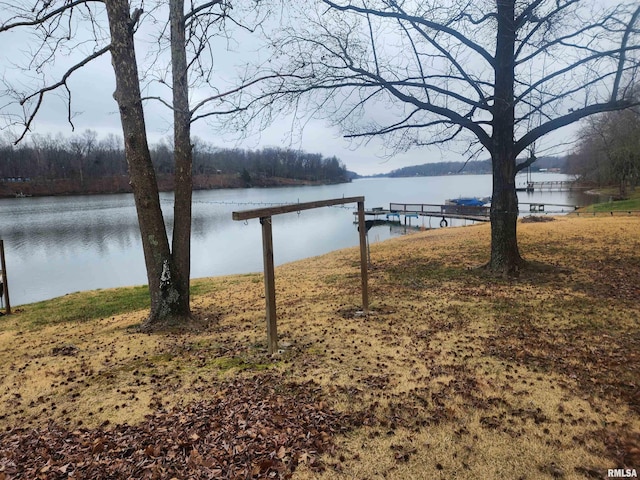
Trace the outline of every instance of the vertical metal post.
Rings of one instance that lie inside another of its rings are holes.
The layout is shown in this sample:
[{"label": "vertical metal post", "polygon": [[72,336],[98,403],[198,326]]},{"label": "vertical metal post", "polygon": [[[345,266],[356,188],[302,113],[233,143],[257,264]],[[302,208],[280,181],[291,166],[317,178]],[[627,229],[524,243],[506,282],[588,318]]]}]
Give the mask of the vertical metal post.
[{"label": "vertical metal post", "polygon": [[364,209],[364,201],[358,201],[358,218],[360,245],[361,276],[362,294],[362,305],[363,311],[366,315],[369,311],[368,292],[368,272],[367,249],[367,243],[366,239],[367,235],[366,229]]},{"label": "vertical metal post", "polygon": [[265,291],[267,333],[268,353],[272,354],[277,352],[278,348],[277,322],[276,309],[275,282],[272,231],[272,217],[260,217],[260,222],[262,226],[263,248],[264,277]]},{"label": "vertical metal post", "polygon": [[5,312],[7,315],[11,314],[11,309],[9,295],[8,283],[7,278],[5,257],[4,246],[4,241],[0,239],[0,266],[2,270],[2,275],[3,291],[5,302],[6,307]]}]

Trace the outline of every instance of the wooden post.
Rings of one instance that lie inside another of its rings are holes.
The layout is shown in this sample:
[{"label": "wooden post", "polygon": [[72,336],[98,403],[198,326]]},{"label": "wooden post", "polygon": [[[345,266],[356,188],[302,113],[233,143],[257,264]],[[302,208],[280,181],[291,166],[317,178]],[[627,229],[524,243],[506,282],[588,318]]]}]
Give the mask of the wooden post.
[{"label": "wooden post", "polygon": [[369,309],[368,300],[368,270],[367,247],[367,243],[366,239],[367,235],[364,210],[364,201],[357,201],[358,209],[359,236],[360,242],[361,272],[362,304],[363,311],[366,315]]},{"label": "wooden post", "polygon": [[276,308],[275,283],[272,230],[272,217],[267,217],[260,217],[260,222],[262,226],[263,248],[264,276],[265,291],[266,311],[267,335],[267,345],[269,354],[277,353],[278,347],[277,323]]},{"label": "wooden post", "polygon": [[368,303],[367,256],[366,226],[364,219],[364,197],[360,196],[285,205],[236,212],[232,212],[232,220],[247,220],[253,218],[259,218],[262,226],[264,273],[268,352],[272,354],[278,351],[277,319],[276,310],[275,283],[275,275],[273,255],[272,223],[272,216],[287,213],[329,206],[340,205],[358,202],[358,217],[360,237],[361,268],[363,311],[368,314],[369,307]]},{"label": "wooden post", "polygon": [[8,283],[7,278],[5,257],[4,246],[4,241],[0,239],[0,265],[2,270],[2,274],[3,292],[5,300],[5,312],[7,315],[11,314],[11,309],[9,295]]}]

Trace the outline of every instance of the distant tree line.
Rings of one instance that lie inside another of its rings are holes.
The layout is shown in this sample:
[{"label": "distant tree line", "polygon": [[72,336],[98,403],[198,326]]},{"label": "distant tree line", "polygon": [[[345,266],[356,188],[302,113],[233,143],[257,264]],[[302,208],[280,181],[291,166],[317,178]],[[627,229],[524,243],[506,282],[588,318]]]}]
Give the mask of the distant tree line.
[{"label": "distant tree line", "polygon": [[[127,175],[127,167],[122,139],[114,134],[100,139],[95,131],[88,130],[83,133],[69,138],[59,135],[33,135],[28,142],[15,146],[7,141],[0,142],[0,179],[59,180],[66,179],[75,180],[83,184],[97,178]],[[313,182],[334,183],[350,181],[344,164],[334,156],[327,158],[320,154],[314,154],[292,149],[266,148],[255,150],[217,148],[197,138],[193,143],[193,170],[195,175],[211,175],[232,174],[241,178],[249,186],[258,179],[276,177]],[[165,140],[152,147],[152,158],[157,175],[174,174],[173,147]]]},{"label": "distant tree line", "polygon": [[636,107],[620,111],[604,113],[586,120],[580,131],[578,144],[575,150],[568,158],[568,169],[570,173],[580,175],[581,179],[599,186],[616,185],[619,189],[620,197],[626,197],[629,188],[633,189],[640,184],[640,109]]},{"label": "distant tree line", "polygon": [[391,171],[389,174],[390,177],[429,176],[439,176],[455,174],[480,174],[491,173],[491,160],[484,160],[482,161],[470,161],[465,166],[465,162],[439,162],[405,167]]},{"label": "distant tree line", "polygon": [[[439,176],[457,174],[491,174],[492,170],[491,159],[465,162],[460,161],[456,162],[438,162],[405,167],[394,170],[385,176],[394,177],[427,176]],[[537,159],[531,166],[531,171],[538,171],[541,169],[556,169],[557,171],[564,172],[566,167],[566,159],[559,157],[542,157]]]}]

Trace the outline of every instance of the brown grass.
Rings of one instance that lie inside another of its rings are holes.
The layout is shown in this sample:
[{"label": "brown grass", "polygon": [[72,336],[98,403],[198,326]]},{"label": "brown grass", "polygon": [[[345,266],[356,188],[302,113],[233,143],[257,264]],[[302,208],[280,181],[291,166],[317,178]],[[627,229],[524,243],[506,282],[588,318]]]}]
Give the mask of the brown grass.
[{"label": "brown grass", "polygon": [[276,270],[278,325],[285,352],[271,359],[265,352],[264,295],[261,275],[210,278],[210,292],[195,298],[192,305],[198,316],[217,320],[205,332],[166,336],[135,333],[130,327],[142,321],[144,312],[78,323],[70,322],[30,329],[21,326],[20,314],[0,320],[0,427],[41,426],[52,420],[70,429],[110,423],[139,423],[160,405],[169,406],[206,397],[227,378],[276,370],[295,382],[316,381],[327,401],[354,420],[349,434],[337,436],[335,454],[324,459],[329,466],[323,474],[300,466],[295,478],[393,478],[397,479],[452,478],[582,478],[603,475],[606,469],[622,466],[640,468],[637,434],[640,430],[640,305],[640,217],[560,218],[552,222],[519,225],[520,250],[534,265],[515,280],[495,279],[473,267],[488,260],[489,225],[430,231],[371,245],[370,293],[373,313],[366,317],[358,315],[360,296],[358,253],[354,248],[282,266]]}]

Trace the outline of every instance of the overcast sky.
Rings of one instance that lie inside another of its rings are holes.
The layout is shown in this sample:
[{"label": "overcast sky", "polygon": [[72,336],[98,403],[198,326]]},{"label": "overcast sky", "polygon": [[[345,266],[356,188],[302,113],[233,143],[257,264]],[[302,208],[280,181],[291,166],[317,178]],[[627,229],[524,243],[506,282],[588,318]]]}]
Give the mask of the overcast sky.
[{"label": "overcast sky", "polygon": [[[457,152],[455,144],[442,149],[419,148],[388,158],[383,138],[377,138],[366,144],[356,144],[344,139],[338,129],[330,126],[323,120],[310,120],[301,133],[292,126],[290,117],[276,117],[270,127],[240,142],[213,130],[210,126],[203,122],[193,124],[192,134],[217,147],[241,147],[254,149],[269,146],[290,147],[337,157],[344,162],[348,169],[364,175],[387,172],[406,166],[438,161],[467,160]],[[121,135],[120,121],[116,104],[112,96],[115,84],[109,55],[105,55],[73,75],[69,83],[72,94],[72,105],[76,134],[88,129],[96,130],[101,138],[110,133]],[[3,78],[13,81],[25,82],[25,73],[14,67],[17,62],[24,65],[29,45],[29,37],[25,34],[4,34],[1,40],[4,47],[0,53],[0,70]],[[72,134],[71,127],[66,120],[67,106],[65,98],[49,94],[31,130],[37,134],[61,133],[67,136]],[[243,63],[260,53],[260,49],[250,37],[244,36],[241,41],[223,44],[232,51],[226,53],[219,48],[220,55],[218,68],[226,73],[226,79],[231,85],[233,76],[243,68]],[[171,112],[157,103],[145,105],[148,134],[152,143],[171,135]],[[562,143],[573,138],[578,127],[573,125],[548,137],[539,148],[538,154],[562,154],[570,148]],[[57,59],[55,69],[63,72],[73,57],[73,51]],[[137,46],[139,59],[144,56],[147,46],[142,42]],[[488,154],[482,152],[479,157],[488,159]],[[463,146],[457,145],[458,152],[464,151]]]},{"label": "overcast sky", "polygon": [[[325,120],[310,120],[301,132],[293,126],[291,117],[286,116],[275,119],[270,127],[249,137],[245,140],[239,141],[231,135],[216,132],[205,122],[196,122],[192,128],[192,134],[218,147],[231,148],[240,147],[252,149],[275,146],[287,148],[301,149],[309,152],[338,157],[349,169],[363,175],[385,173],[400,167],[439,161],[462,160],[460,155],[447,149],[417,149],[388,158],[383,139],[373,139],[367,144],[355,143],[343,138],[338,128],[330,126]],[[122,135],[119,113],[112,94],[115,89],[115,82],[109,56],[104,56],[73,75],[69,83],[72,94],[73,120],[76,134],[88,129],[95,130],[101,138],[109,134]],[[32,127],[32,132],[37,134],[58,133],[69,136],[74,133],[66,119],[67,111],[66,99],[56,95],[49,95]],[[153,143],[172,135],[172,115],[170,111],[156,102],[148,102],[145,106],[147,128],[149,139]]]}]

